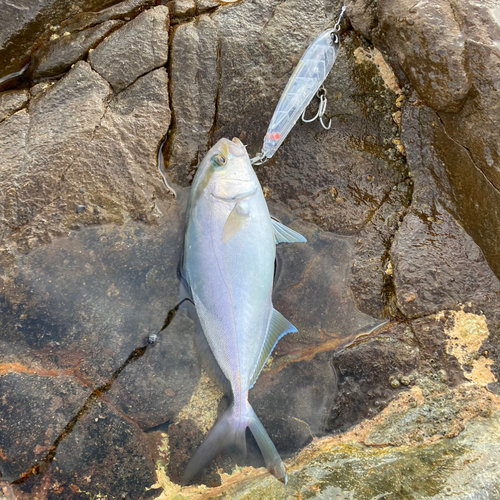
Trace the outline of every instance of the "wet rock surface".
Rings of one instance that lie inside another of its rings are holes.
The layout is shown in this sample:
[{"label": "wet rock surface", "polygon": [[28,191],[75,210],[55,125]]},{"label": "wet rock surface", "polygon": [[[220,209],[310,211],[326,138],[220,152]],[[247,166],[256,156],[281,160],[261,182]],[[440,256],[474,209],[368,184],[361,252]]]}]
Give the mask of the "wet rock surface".
[{"label": "wet rock surface", "polygon": [[165,65],[168,55],[168,38],[169,20],[168,9],[164,6],[158,6],[141,14],[118,31],[113,33],[89,55],[89,62],[98,73],[109,82],[115,91],[119,92],[132,83],[139,77],[158,67]]},{"label": "wet rock surface", "polygon": [[33,54],[31,70],[34,79],[59,75],[69,69],[71,65],[81,59],[113,30],[124,24],[122,21],[114,20],[109,20],[95,27],[73,33],[66,31],[60,36],[54,40],[50,40],[46,42]]},{"label": "wet rock surface", "polygon": [[0,94],[0,122],[7,118],[20,109],[28,102],[28,91],[24,90],[19,91],[11,91],[5,92]]},{"label": "wet rock surface", "polygon": [[[427,156],[427,162],[445,196],[443,202],[448,210],[455,216],[482,249],[495,274],[500,275],[499,239],[500,231],[497,131],[489,125],[499,120],[498,94],[494,89],[498,87],[498,49],[494,43],[500,28],[495,1],[478,2],[472,1],[435,2],[432,6],[387,0],[376,4],[362,0],[355,0],[347,3],[349,17],[354,28],[370,39],[379,49],[384,50],[399,77],[410,84],[416,92],[415,97],[427,105],[422,109],[411,111],[411,118],[402,125],[404,129],[413,128],[419,137],[408,137],[407,142],[421,142],[420,154]],[[425,142],[431,145],[430,149],[422,147]],[[413,160],[408,156],[409,165]]]},{"label": "wet rock surface", "polygon": [[39,376],[35,370],[29,370],[22,366],[0,364],[3,373],[0,377],[0,389],[2,396],[0,416],[0,440],[2,453],[0,467],[2,479],[12,482],[39,462],[43,460],[59,435],[80,408],[90,391],[71,378],[55,371],[42,370]]},{"label": "wet rock surface", "polygon": [[[24,499],[271,498],[456,498],[499,495],[500,284],[498,280],[497,151],[496,41],[498,22],[494,2],[435,2],[432,6],[387,0],[347,2],[349,19],[342,22],[342,47],[335,66],[325,82],[332,128],[325,132],[318,123],[298,123],[274,158],[256,169],[273,215],[308,238],[307,245],[279,245],[273,305],[299,329],[281,339],[248,398],[288,466],[289,484],[286,489],[263,469],[263,460],[252,437],[248,437],[248,456],[222,452],[187,488],[179,485],[186,463],[230,401],[204,372],[193,346],[194,326],[183,311],[174,312],[178,297],[177,271],[187,190],[202,155],[221,137],[239,137],[256,155],[275,106],[293,68],[314,36],[334,23],[342,2],[290,0],[229,2],[128,0],[112,5],[102,2],[40,4],[36,27],[29,20],[37,15],[31,3],[16,20],[17,35],[1,27],[0,61],[9,52],[9,71],[20,70],[31,53],[31,68],[0,94],[0,489],[4,497]],[[174,200],[157,170],[159,148],[166,171],[178,194]]]}]

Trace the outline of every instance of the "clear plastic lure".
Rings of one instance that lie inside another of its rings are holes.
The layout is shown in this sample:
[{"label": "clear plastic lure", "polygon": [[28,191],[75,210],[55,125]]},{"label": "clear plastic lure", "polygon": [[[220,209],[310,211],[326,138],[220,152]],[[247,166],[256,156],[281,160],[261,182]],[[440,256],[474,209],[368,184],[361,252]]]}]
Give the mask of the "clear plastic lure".
[{"label": "clear plastic lure", "polygon": [[265,136],[262,152],[251,160],[253,164],[260,164],[272,157],[285,139],[312,99],[317,92],[320,99],[320,105],[317,115],[312,119],[303,121],[312,121],[319,117],[324,127],[329,128],[323,124],[322,117],[326,108],[326,92],[321,88],[324,81],[332,68],[337,56],[340,46],[339,26],[345,9],[344,6],[334,28],[326,30],[313,41],[302,57],[290,78],[277,106]]}]

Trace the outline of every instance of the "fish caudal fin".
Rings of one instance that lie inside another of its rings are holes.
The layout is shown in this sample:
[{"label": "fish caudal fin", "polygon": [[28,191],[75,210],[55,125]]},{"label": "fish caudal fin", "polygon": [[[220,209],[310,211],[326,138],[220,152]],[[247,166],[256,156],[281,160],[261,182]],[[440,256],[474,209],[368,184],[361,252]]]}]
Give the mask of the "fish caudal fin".
[{"label": "fish caudal fin", "polygon": [[246,454],[245,432],[247,424],[236,418],[234,412],[233,404],[219,419],[209,433],[204,441],[198,448],[186,467],[182,480],[182,484],[186,485],[213,459],[224,450],[230,448],[235,447]]},{"label": "fish caudal fin", "polygon": [[233,404],[216,423],[205,440],[196,451],[187,466],[181,482],[186,485],[214,458],[224,450],[230,448],[236,448],[246,455],[245,431],[248,426],[255,438],[263,456],[267,469],[278,479],[286,484],[287,476],[285,467],[272,441],[251,406],[247,404],[244,415],[236,413]]},{"label": "fish caudal fin", "polygon": [[285,467],[277,450],[274,444],[251,406],[248,405],[250,415],[249,426],[250,429],[255,438],[264,459],[266,467],[275,477],[285,484],[287,483],[287,475]]}]

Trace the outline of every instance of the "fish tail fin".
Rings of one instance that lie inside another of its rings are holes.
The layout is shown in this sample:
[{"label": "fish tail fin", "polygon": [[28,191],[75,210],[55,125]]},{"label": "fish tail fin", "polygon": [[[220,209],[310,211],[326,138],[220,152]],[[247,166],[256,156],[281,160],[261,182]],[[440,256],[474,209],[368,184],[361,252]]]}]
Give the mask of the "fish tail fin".
[{"label": "fish tail fin", "polygon": [[218,420],[202,444],[198,448],[186,467],[182,480],[182,484],[186,485],[214,458],[226,448],[237,448],[241,453],[246,454],[245,430],[248,426],[254,436],[265,461],[266,467],[275,477],[286,484],[287,476],[285,467],[271,439],[251,406],[247,404],[243,411],[237,412],[233,404]]},{"label": "fish tail fin", "polygon": [[246,449],[245,432],[248,425],[248,420],[240,418],[236,413],[233,404],[231,406],[218,420],[204,441],[198,448],[190,460],[182,478],[182,484],[186,485],[213,459],[224,450],[230,448],[236,448],[245,455]]},{"label": "fish tail fin", "polygon": [[252,407],[248,404],[249,421],[248,425],[255,439],[264,458],[266,468],[278,479],[285,484],[287,483],[287,475],[285,467],[275,446],[264,427],[255,413]]}]

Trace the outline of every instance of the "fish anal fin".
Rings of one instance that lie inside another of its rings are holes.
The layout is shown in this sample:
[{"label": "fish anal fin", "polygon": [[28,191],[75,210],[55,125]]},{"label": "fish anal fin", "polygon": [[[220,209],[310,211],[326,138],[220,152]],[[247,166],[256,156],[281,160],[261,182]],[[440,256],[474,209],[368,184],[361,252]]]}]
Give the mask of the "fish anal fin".
[{"label": "fish anal fin", "polygon": [[276,244],[283,243],[290,243],[307,242],[306,238],[299,233],[291,229],[272,218],[271,218],[274,234]]},{"label": "fish anal fin", "polygon": [[249,389],[254,385],[264,366],[267,360],[274,349],[278,341],[286,334],[292,332],[297,332],[297,329],[282,315],[277,310],[273,309],[265,341],[261,353],[261,354],[250,379]]},{"label": "fish anal fin", "polygon": [[248,207],[241,203],[236,203],[236,204],[230,213],[226,222],[223,229],[222,241],[226,243],[229,241],[240,231],[247,221],[249,217],[248,211]]}]

